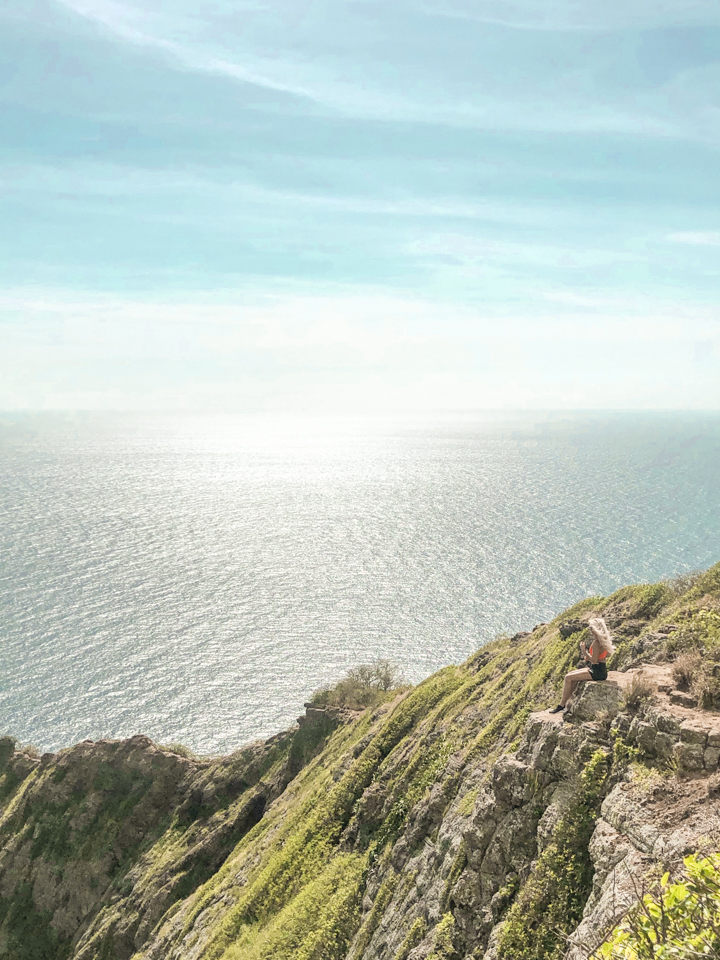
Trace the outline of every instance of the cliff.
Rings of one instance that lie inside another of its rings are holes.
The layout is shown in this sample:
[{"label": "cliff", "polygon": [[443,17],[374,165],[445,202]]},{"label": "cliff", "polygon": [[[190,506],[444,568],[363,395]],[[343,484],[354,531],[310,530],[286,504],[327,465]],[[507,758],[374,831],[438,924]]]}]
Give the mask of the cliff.
[{"label": "cliff", "polygon": [[[364,711],[310,707],[296,727],[223,758],[203,761],[153,744],[147,737],[84,743],[38,759],[0,738],[0,956],[20,960],[415,960],[538,960],[587,958],[663,871],[680,877],[685,856],[720,849],[720,678],[720,563],[698,578],[624,588],[608,598],[590,597],[533,631],[497,640],[457,667],[450,667]],[[604,616],[619,644],[607,683],[582,685],[565,716],[545,712],[557,702],[563,674],[575,664],[589,617]]]}]

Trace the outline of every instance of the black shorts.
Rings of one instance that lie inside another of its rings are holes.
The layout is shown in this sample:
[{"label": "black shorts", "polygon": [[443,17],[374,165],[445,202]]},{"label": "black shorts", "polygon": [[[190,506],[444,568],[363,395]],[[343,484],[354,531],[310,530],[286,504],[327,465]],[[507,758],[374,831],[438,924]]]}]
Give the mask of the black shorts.
[{"label": "black shorts", "polygon": [[595,664],[591,663],[589,665],[589,669],[591,673],[591,677],[593,681],[603,681],[607,679],[607,665],[603,662],[599,662]]}]

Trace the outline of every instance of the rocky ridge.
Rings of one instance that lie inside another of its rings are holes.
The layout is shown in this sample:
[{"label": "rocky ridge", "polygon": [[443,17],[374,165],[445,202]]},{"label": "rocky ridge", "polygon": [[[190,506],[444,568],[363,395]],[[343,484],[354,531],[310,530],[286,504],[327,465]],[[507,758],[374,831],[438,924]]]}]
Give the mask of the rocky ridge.
[{"label": "rocky ridge", "polygon": [[[364,712],[323,710],[309,704],[297,727],[216,761],[182,756],[143,737],[84,744],[37,759],[0,739],[0,956],[20,960],[296,960],[479,960],[586,959],[658,874],[679,871],[684,854],[720,849],[720,722],[714,683],[720,648],[720,564],[692,582],[626,588],[607,598],[591,597],[549,623],[495,642],[468,659]],[[619,645],[607,682],[582,684],[565,715],[547,713],[593,614],[606,616]],[[673,660],[689,650],[699,657],[694,690],[679,689]]]}]

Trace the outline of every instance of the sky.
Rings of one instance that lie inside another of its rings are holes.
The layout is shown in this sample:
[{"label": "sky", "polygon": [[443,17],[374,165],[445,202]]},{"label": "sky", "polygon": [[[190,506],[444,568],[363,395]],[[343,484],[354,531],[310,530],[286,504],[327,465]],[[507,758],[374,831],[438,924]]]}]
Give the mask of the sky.
[{"label": "sky", "polygon": [[0,10],[0,410],[99,409],[401,414],[499,409],[720,409],[720,2],[714,0],[293,0],[3,0]]}]

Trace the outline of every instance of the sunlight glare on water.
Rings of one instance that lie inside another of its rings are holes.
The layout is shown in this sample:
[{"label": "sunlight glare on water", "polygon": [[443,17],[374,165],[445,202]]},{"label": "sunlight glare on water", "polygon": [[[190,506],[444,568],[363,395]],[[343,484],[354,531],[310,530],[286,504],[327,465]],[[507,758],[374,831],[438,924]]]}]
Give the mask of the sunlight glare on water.
[{"label": "sunlight glare on water", "polygon": [[2,511],[0,729],[49,750],[81,740],[146,733],[159,742],[181,741],[203,752],[222,752],[291,724],[313,689],[376,655],[395,659],[414,682],[449,662],[459,662],[498,632],[528,629],[585,596],[710,565],[720,559],[720,416],[709,414],[532,415],[436,423],[219,417],[6,415],[0,423],[0,504]]}]

